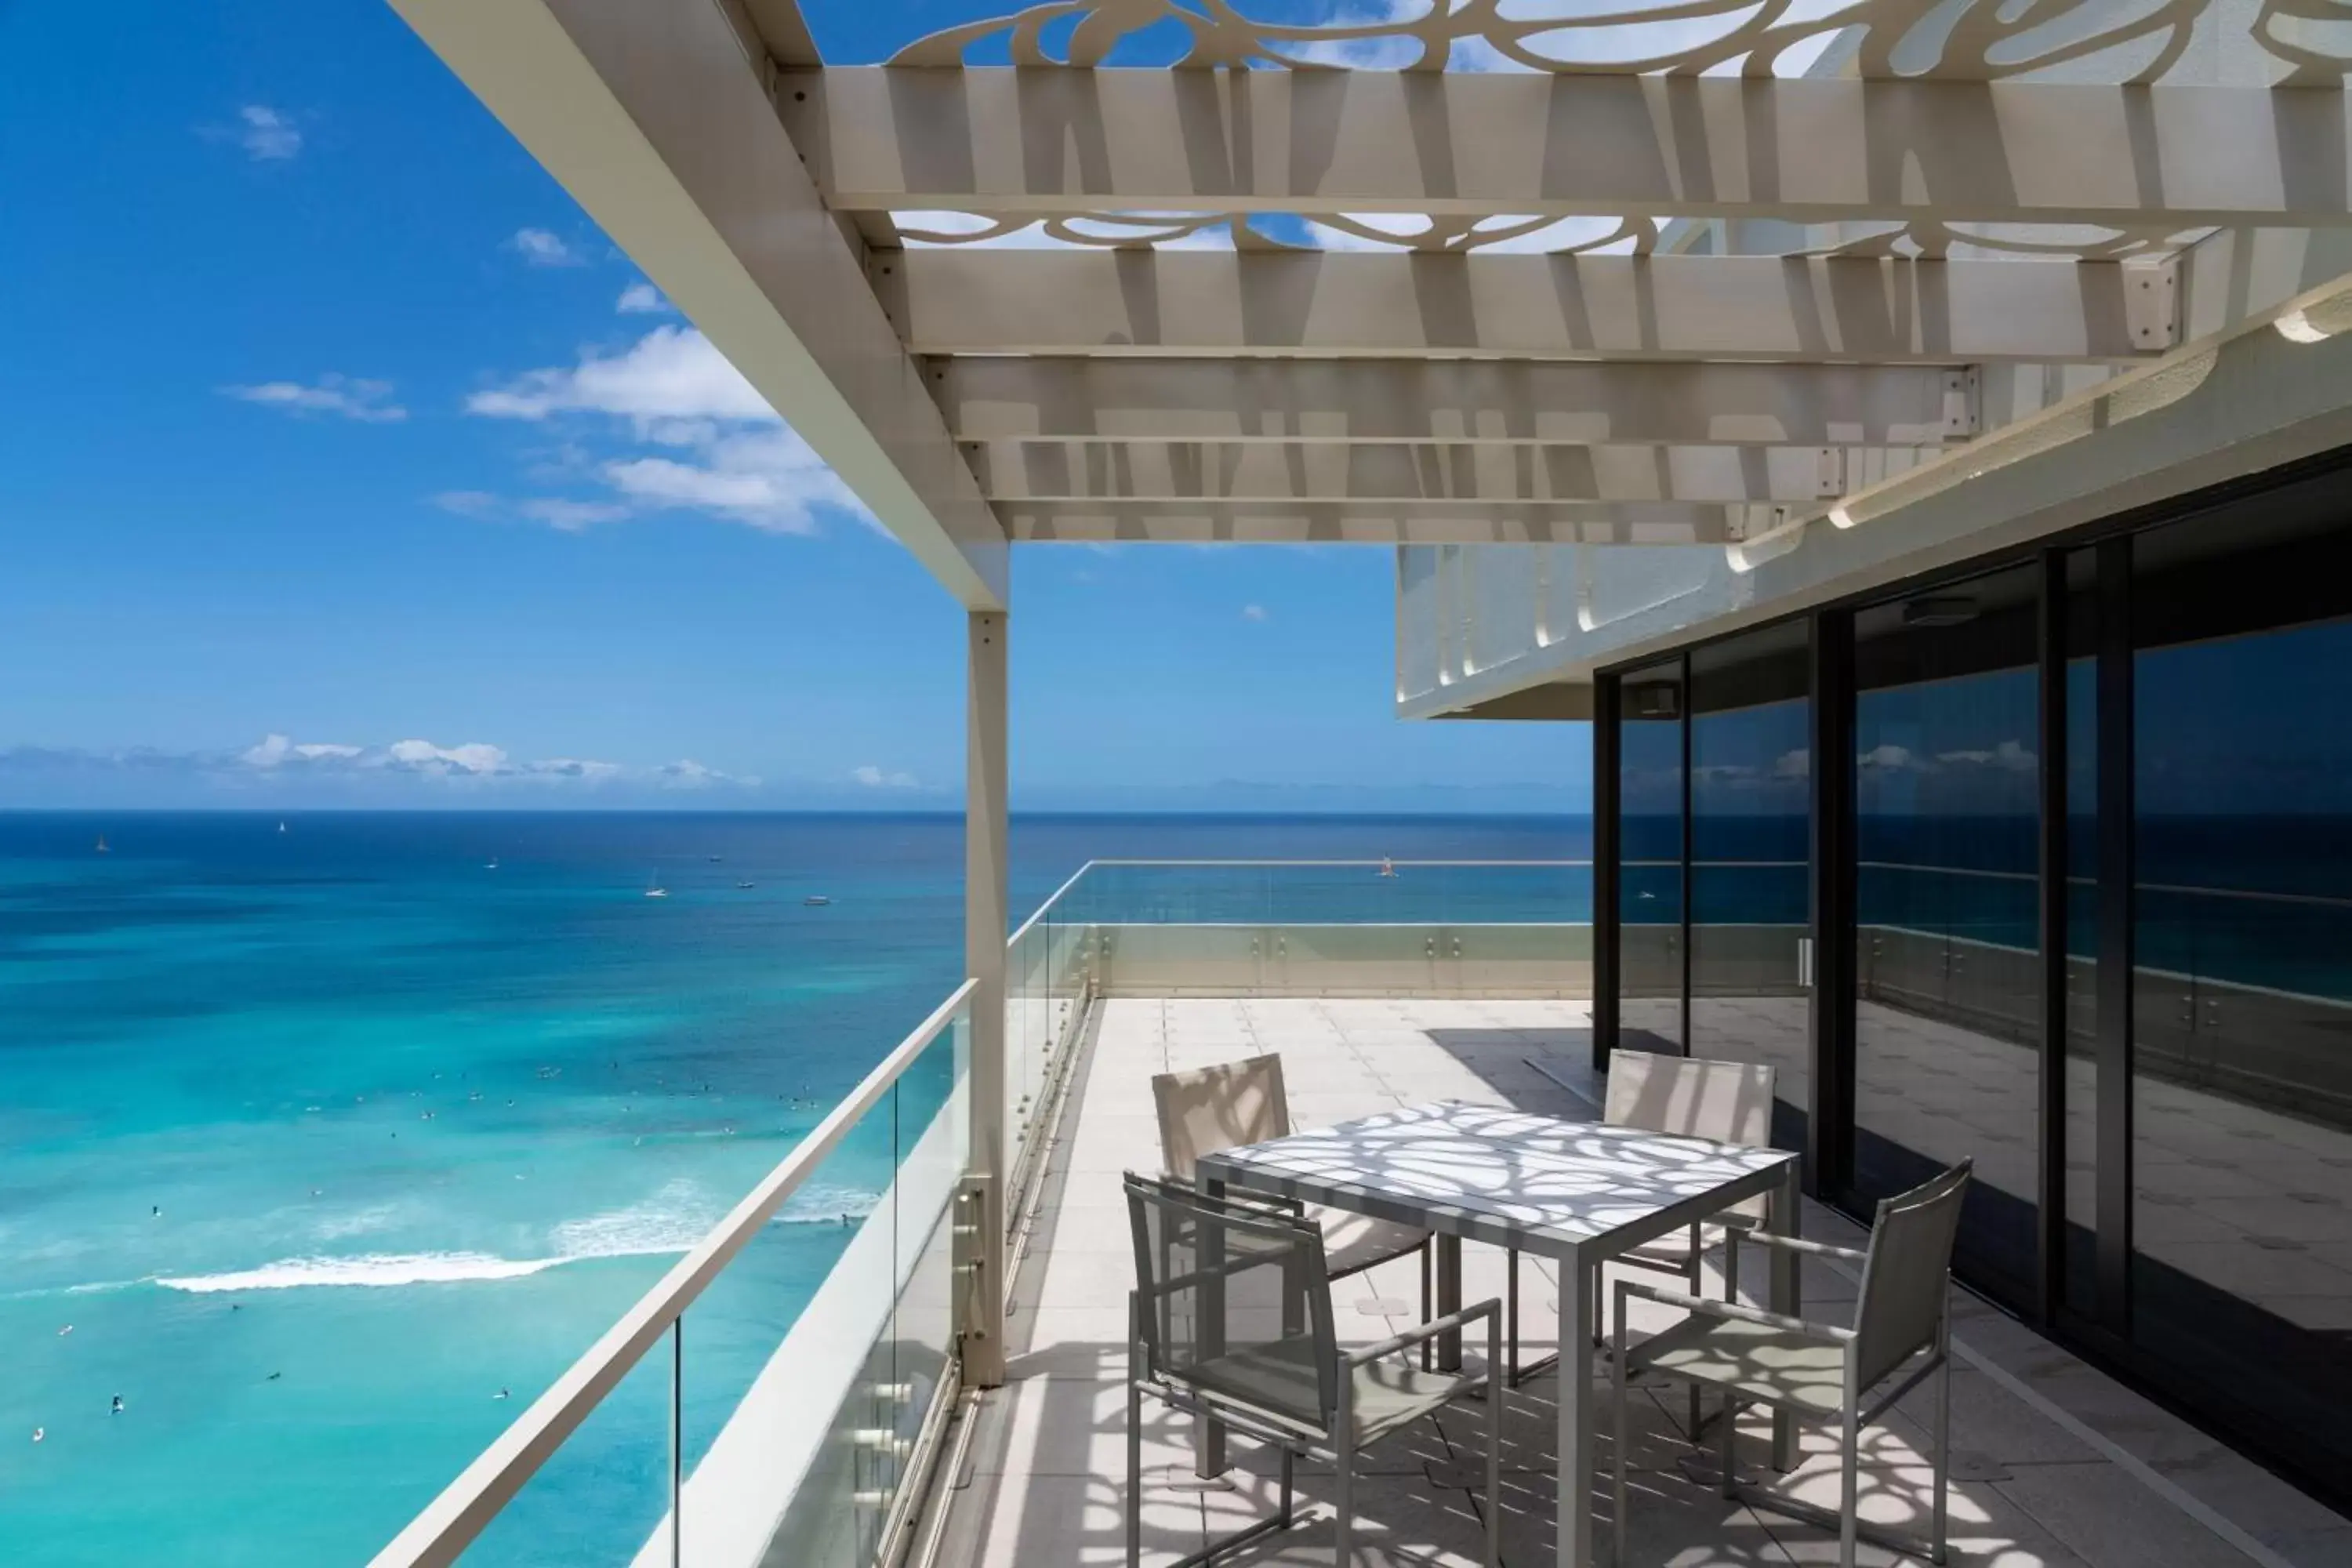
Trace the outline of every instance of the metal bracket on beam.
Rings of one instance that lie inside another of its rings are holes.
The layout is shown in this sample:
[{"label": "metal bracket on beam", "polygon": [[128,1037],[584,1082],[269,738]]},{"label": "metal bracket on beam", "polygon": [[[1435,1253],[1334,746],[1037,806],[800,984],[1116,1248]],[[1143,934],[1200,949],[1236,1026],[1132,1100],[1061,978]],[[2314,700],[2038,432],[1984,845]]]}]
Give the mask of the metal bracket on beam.
[{"label": "metal bracket on beam", "polygon": [[1844,493],[1846,487],[1846,454],[1836,447],[1818,448],[1814,493],[1819,499],[1833,499]]},{"label": "metal bracket on beam", "polygon": [[2178,301],[2178,261],[2172,258],[2124,262],[2126,321],[2133,346],[2145,352],[2160,352],[2175,346],[2180,339]]},{"label": "metal bracket on beam", "polygon": [[1948,439],[1961,440],[1972,438],[1982,432],[1980,367],[1969,366],[1945,373],[1943,394],[1943,431]]}]

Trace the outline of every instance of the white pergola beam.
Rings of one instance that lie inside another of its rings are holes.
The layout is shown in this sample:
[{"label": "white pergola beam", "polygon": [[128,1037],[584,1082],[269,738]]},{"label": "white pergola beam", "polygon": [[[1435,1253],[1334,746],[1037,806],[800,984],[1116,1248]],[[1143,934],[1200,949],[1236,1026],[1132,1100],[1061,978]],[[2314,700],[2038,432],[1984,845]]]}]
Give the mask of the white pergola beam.
[{"label": "white pergola beam", "polygon": [[1503,504],[1449,501],[1039,501],[1005,502],[999,508],[1014,540],[1024,542],[1425,543],[1572,543],[1719,544],[1764,531],[1780,519],[1774,507],[1656,502]]},{"label": "white pergola beam", "polygon": [[1952,221],[2129,224],[2342,223],[2350,218],[2346,95],[2336,89],[1442,72],[850,68],[784,73],[777,97],[831,204],[840,210],[958,209],[1037,216],[1101,211],[1491,214],[1770,217],[1806,222],[1911,216]]},{"label": "white pergola beam", "polygon": [[1816,502],[1844,493],[1851,474],[1883,478],[1915,466],[1935,449],[1639,445],[1518,446],[1224,443],[1136,441],[1120,443],[991,442],[970,449],[973,471],[992,501],[1357,501],[1512,504],[1570,501]]},{"label": "white pergola beam", "polygon": [[1474,445],[1628,443],[1916,447],[1966,438],[1976,432],[1975,377],[1963,367],[1641,363],[1620,364],[1462,361],[1173,360],[965,358],[930,361],[926,372],[955,438],[974,441],[1438,442]]},{"label": "white pergola beam", "polygon": [[415,31],[698,328],[873,512],[969,609],[1003,608],[1007,585],[1005,541],[922,384],[776,113],[742,37],[721,5],[614,5],[604,0],[392,0]]},{"label": "white pergola beam", "polygon": [[919,353],[1557,358],[1560,359],[1843,361],[1885,363],[2006,361],[2131,361],[2172,345],[2177,329],[2168,308],[2159,334],[2141,330],[2128,296],[2161,281],[2170,300],[2170,263],[1691,256],[1450,255],[1178,250],[1025,250],[948,248],[873,252],[868,273],[908,344]]}]

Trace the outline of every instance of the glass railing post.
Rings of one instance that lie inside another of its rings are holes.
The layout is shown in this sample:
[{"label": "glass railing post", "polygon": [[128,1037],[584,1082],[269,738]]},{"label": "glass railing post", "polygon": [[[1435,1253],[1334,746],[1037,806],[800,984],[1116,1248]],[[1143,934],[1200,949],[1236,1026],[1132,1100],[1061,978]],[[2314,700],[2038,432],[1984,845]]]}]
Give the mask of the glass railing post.
[{"label": "glass railing post", "polygon": [[670,1356],[669,1445],[669,1474],[668,1555],[671,1568],[679,1568],[683,1556],[685,1440],[683,1409],[685,1374],[683,1347],[684,1317],[672,1322],[668,1334]]}]

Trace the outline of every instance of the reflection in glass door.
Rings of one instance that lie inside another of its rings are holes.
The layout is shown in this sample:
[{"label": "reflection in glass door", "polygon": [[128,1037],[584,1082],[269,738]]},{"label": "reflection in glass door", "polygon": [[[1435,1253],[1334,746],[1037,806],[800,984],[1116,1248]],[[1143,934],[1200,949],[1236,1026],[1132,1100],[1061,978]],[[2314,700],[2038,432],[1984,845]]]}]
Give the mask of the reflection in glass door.
[{"label": "reflection in glass door", "polygon": [[1692,1056],[1765,1063],[1775,1071],[1774,1142],[1801,1151],[1810,1096],[1810,1015],[1811,642],[1808,623],[1799,619],[1696,648],[1690,655],[1690,985],[1688,1047]]},{"label": "reflection in glass door", "polygon": [[1977,1163],[1958,1245],[1964,1267],[1996,1291],[2021,1303],[2032,1300],[2037,1252],[2040,1005],[2038,678],[2039,568],[2031,564],[1853,613],[1855,876],[1853,1188],[1865,1202],[1901,1192],[1968,1155]]},{"label": "reflection in glass door", "polygon": [[1630,1048],[1681,1052],[1686,1037],[1684,1025],[1683,865],[1685,846],[1684,689],[1679,659],[1626,674],[1619,686],[1619,876],[1618,1045]]},{"label": "reflection in glass door", "polygon": [[2129,1335],[2171,1375],[2202,1386],[2315,1476],[2352,1472],[2352,548],[2336,500],[2324,492],[2150,529],[2132,540],[2133,813]]}]

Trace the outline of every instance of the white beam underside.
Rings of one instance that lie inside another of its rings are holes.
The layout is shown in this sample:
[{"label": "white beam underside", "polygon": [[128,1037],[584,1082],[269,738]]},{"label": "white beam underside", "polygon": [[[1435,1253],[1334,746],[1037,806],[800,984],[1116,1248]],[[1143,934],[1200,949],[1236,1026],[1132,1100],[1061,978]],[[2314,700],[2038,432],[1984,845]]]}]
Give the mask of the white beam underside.
[{"label": "white beam underside", "polygon": [[1595,667],[1629,660],[1962,563],[1969,559],[2352,443],[2352,333],[2313,343],[2292,342],[2270,327],[2285,310],[2340,300],[2352,283],[2352,229],[2216,234],[2192,247],[2184,263],[2186,343],[2128,376],[2129,389],[2033,400],[2019,388],[2010,413],[2021,428],[1998,430],[1918,469],[1919,493],[1850,530],[1809,526],[1798,549],[1769,557],[1744,577],[1716,562],[1710,584],[1719,597],[1697,595],[1612,619],[1589,633],[1578,627],[1438,689],[1399,700],[1400,717],[1430,718],[1542,684],[1590,682]]},{"label": "white beam underside", "polygon": [[784,74],[778,100],[831,204],[842,210],[951,208],[1036,216],[1108,210],[1738,216],[1817,222],[1901,216],[2006,223],[2342,223],[2348,219],[2346,96],[2336,89],[2245,87],[1348,71],[850,68]]},{"label": "white beam underside", "polygon": [[607,0],[392,0],[401,16],[669,299],[695,322],[875,515],[968,607],[1001,607],[1006,584],[1005,541],[923,387],[777,116],[731,16],[718,5],[653,5]]},{"label": "white beam underside", "polygon": [[1842,258],[1657,257],[954,249],[876,252],[868,264],[877,291],[910,347],[919,353],[1449,357],[1566,359],[1842,361],[1878,363],[2142,359],[2126,321],[2126,289],[2141,276],[2140,264],[2057,261],[1931,261]]},{"label": "white beam underside", "polygon": [[1819,446],[1918,446],[1942,443],[1950,428],[1951,370],[1921,366],[1432,362],[957,358],[930,363],[931,384],[958,440],[1444,442],[1448,444],[1646,443]]},{"label": "white beam underside", "polygon": [[984,443],[967,449],[974,472],[989,499],[999,504],[1034,500],[1414,501],[1505,504],[1569,501],[1813,502],[1843,493],[1850,474],[1882,478],[1914,468],[1931,449],[1619,445],[1536,447],[1298,443],[1287,445],[1138,441],[1126,443]]},{"label": "white beam underside", "polygon": [[1261,502],[1179,501],[1005,501],[999,509],[1015,542],[1427,543],[1551,542],[1718,544],[1771,525],[1771,509],[1666,501],[1648,502],[1507,504],[1446,501],[1380,502],[1371,500]]}]

